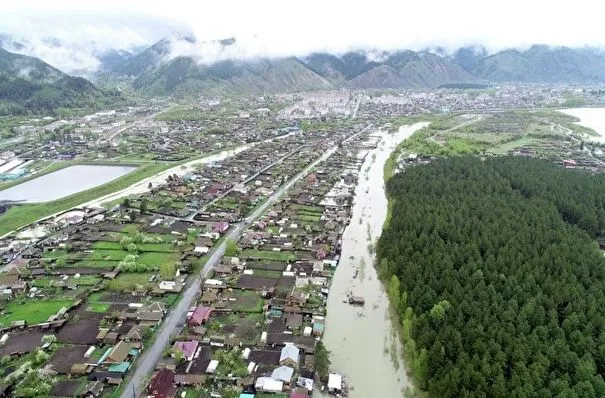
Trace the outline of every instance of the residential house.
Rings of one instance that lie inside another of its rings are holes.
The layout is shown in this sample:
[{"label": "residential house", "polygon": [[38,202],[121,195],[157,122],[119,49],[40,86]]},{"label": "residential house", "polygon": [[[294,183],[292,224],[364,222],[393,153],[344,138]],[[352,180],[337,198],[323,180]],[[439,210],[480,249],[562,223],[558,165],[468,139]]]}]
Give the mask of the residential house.
[{"label": "residential house", "polygon": [[176,394],[176,386],[174,385],[174,381],[175,373],[167,369],[162,369],[155,374],[150,383],[148,389],[149,394],[155,398],[174,398]]},{"label": "residential house", "polygon": [[83,391],[81,393],[83,397],[92,398],[92,397],[96,398],[101,396],[103,388],[104,388],[104,384],[101,380],[97,380],[95,381],[91,381],[85,386]]},{"label": "residential house", "polygon": [[297,368],[299,361],[300,352],[299,348],[292,344],[286,344],[281,350],[279,363],[282,365]]},{"label": "residential house", "polygon": [[126,342],[121,340],[113,347],[107,356],[104,360],[104,364],[110,365],[114,363],[121,363],[126,361],[130,354],[131,349],[133,348],[132,344]]},{"label": "residential house", "polygon": [[144,331],[143,333],[143,328],[141,325],[137,324],[133,325],[131,329],[123,336],[123,340],[127,341],[128,342],[139,342],[143,339]]},{"label": "residential house", "polygon": [[286,366],[281,366],[273,370],[271,377],[274,380],[283,382],[286,388],[290,386],[294,373],[294,368]]},{"label": "residential house", "polygon": [[198,341],[192,340],[190,341],[176,341],[173,346],[173,349],[177,350],[183,353],[184,356],[187,361],[192,361],[199,345]]},{"label": "residential house", "polygon": [[204,325],[208,320],[210,316],[212,309],[208,307],[202,306],[198,306],[191,315],[188,320],[188,325],[192,327]]}]

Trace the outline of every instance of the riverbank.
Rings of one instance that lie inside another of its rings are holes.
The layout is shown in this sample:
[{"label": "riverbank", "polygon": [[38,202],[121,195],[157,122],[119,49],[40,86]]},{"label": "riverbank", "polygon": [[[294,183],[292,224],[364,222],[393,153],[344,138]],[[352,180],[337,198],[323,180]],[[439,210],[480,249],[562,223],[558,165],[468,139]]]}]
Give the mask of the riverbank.
[{"label": "riverbank", "polygon": [[560,112],[573,116],[581,120],[575,123],[581,126],[593,129],[598,133],[598,136],[592,136],[588,138],[588,141],[592,141],[600,143],[605,143],[605,108],[573,108],[569,109],[562,109]]},{"label": "riverbank", "polygon": [[[371,396],[392,397],[402,396],[405,390],[410,384],[402,360],[402,349],[396,326],[391,319],[387,295],[374,266],[373,247],[381,233],[387,214],[387,200],[384,190],[384,180],[385,164],[399,143],[428,123],[417,123],[410,126],[402,126],[397,133],[377,132],[370,136],[379,144],[366,155],[355,192],[352,221],[343,233],[341,258],[330,289],[327,308],[328,316],[324,342],[331,355],[332,368],[345,376],[352,388],[349,393],[350,398]],[[345,302],[348,294],[365,297],[365,307],[355,307]]]}]

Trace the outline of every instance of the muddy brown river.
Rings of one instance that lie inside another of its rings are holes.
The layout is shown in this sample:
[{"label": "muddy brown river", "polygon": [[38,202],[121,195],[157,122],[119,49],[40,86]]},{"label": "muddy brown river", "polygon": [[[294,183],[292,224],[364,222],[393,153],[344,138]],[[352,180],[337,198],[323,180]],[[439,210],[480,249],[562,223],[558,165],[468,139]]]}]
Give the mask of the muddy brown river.
[{"label": "muddy brown river", "polygon": [[[332,371],[342,374],[346,379],[350,389],[349,397],[401,397],[408,383],[402,357],[400,341],[389,315],[389,303],[384,289],[377,277],[373,262],[374,258],[370,244],[374,245],[381,233],[387,210],[387,201],[384,190],[384,165],[396,145],[429,123],[417,123],[410,126],[402,126],[397,133],[376,132],[372,136],[376,141],[380,140],[377,148],[369,152],[360,171],[359,182],[356,188],[352,220],[343,235],[343,248],[340,262],[331,286],[327,308],[328,312],[324,342],[331,353]],[[352,306],[345,302],[348,293],[365,298],[364,307]]]}]

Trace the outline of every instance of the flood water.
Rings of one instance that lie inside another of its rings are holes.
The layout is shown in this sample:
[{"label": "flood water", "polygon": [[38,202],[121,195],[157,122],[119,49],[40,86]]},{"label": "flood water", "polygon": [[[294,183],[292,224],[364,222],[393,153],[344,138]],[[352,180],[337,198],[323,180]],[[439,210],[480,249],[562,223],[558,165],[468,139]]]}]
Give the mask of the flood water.
[{"label": "flood water", "polygon": [[600,136],[596,137],[591,137],[588,139],[598,142],[605,142],[605,108],[575,108],[571,109],[565,109],[560,111],[580,119],[579,124],[585,127],[591,128],[597,132]]},{"label": "flood water", "polygon": [[0,201],[20,201],[28,203],[41,203],[56,200],[101,185],[118,178],[136,169],[136,167],[122,166],[90,165],[74,165],[59,170],[36,178],[4,190],[0,191]]},{"label": "flood water", "polygon": [[[390,318],[388,299],[374,267],[370,244],[375,245],[381,233],[387,210],[387,201],[384,189],[384,165],[390,154],[400,142],[429,123],[418,123],[411,126],[403,126],[394,135],[383,132],[372,134],[381,140],[377,148],[369,152],[360,171],[358,186],[356,188],[352,220],[344,233],[341,259],[332,283],[328,300],[326,327],[324,342],[331,353],[332,370],[343,375],[351,388],[349,397],[401,397],[409,382],[402,361],[402,351],[399,338]],[[351,306],[345,302],[348,292],[365,298],[365,307]],[[354,278],[355,268],[359,274]]]}]

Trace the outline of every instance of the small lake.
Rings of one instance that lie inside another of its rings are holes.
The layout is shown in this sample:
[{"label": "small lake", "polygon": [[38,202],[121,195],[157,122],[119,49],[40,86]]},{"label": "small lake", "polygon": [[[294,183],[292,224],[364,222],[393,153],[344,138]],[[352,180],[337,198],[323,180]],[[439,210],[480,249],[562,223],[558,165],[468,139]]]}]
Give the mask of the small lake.
[{"label": "small lake", "polygon": [[136,169],[136,167],[124,166],[88,165],[75,165],[47,174],[4,190],[0,191],[0,201],[21,201],[27,203],[41,203],[55,200],[83,191],[99,186],[118,178]]},{"label": "small lake", "polygon": [[601,142],[605,142],[605,108],[575,108],[571,109],[563,109],[562,112],[581,119],[576,123],[586,127],[591,128],[596,131],[599,135],[598,137],[590,137],[590,140]]}]

